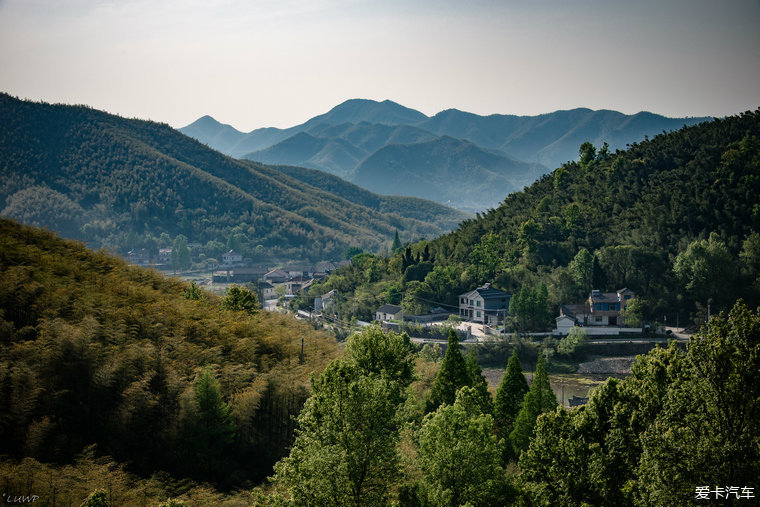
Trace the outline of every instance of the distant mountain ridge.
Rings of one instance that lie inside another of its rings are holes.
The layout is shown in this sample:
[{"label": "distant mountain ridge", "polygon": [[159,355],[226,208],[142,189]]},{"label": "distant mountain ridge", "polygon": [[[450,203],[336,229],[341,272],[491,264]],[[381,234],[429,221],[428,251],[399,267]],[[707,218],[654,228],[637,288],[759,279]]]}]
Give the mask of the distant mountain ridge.
[{"label": "distant mountain ridge", "polygon": [[[396,230],[408,238],[437,235],[456,226],[469,215],[429,201],[356,192],[354,186],[342,180],[330,182],[330,189],[313,186],[276,169],[244,160],[233,159],[213,150],[163,124],[126,119],[86,107],[31,103],[0,93],[0,214],[32,225],[48,227],[68,237],[86,240],[91,246],[115,248],[123,253],[130,248],[167,246],[166,242],[156,245],[163,233],[173,238],[182,233],[190,242],[212,243],[215,257],[221,249],[235,247],[263,260],[276,258],[321,260],[340,257],[348,246],[355,245],[374,252],[390,244]],[[230,135],[230,128],[217,128],[218,140]],[[205,118],[202,123],[215,127],[213,119]]]},{"label": "distant mountain ridge", "polygon": [[[579,145],[587,141],[599,146],[606,142],[612,151],[663,132],[711,120],[711,118],[670,118],[647,112],[628,115],[615,111],[580,108],[532,116],[521,116],[497,114],[482,116],[454,109],[445,110],[431,117],[388,100],[380,102],[353,98],[300,125],[285,129],[265,128],[243,133],[205,117],[179,130],[231,156],[272,164],[301,166],[325,171],[361,185],[369,185],[369,191],[388,192],[388,180],[379,177],[384,168],[377,165],[392,153],[405,152],[406,167],[402,168],[397,164],[384,167],[390,175],[402,172],[411,178],[396,185],[397,193],[422,197],[431,193],[429,189],[411,181],[434,181],[453,168],[473,170],[473,178],[458,181],[459,190],[452,200],[436,194],[438,202],[448,202],[462,209],[483,209],[497,204],[507,195],[561,164],[577,158]],[[445,136],[469,142],[480,151],[479,156],[461,160],[462,152],[455,150],[446,158],[438,151],[439,167],[422,164],[429,142]],[[501,175],[490,180],[491,195],[484,195],[470,184],[481,187],[478,175],[484,171]],[[511,162],[500,167],[481,165],[478,160],[487,161],[495,152]],[[369,172],[377,174],[379,178],[368,178]]]}]

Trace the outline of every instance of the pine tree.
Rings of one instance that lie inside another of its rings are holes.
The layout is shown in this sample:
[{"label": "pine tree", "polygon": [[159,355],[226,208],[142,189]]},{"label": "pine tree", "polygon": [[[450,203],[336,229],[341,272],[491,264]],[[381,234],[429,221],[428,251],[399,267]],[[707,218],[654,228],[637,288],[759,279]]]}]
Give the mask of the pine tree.
[{"label": "pine tree", "polygon": [[527,448],[532,437],[537,418],[541,413],[553,410],[557,407],[556,397],[551,388],[548,376],[545,369],[543,354],[539,354],[538,360],[532,383],[527,393],[514,425],[514,428],[509,437],[514,450],[518,454]]},{"label": "pine tree", "polygon": [[220,470],[225,458],[225,451],[234,438],[235,426],[230,405],[223,401],[220,384],[213,374],[210,368],[205,368],[196,382],[195,391],[195,399],[198,410],[193,433],[193,439],[197,460],[197,468],[203,474],[215,474]]},{"label": "pine tree", "polygon": [[456,396],[456,392],[459,388],[469,384],[469,377],[466,364],[459,348],[459,342],[457,334],[451,329],[449,335],[447,349],[440,369],[437,375],[432,389],[431,398],[428,409],[430,411],[434,410],[443,404],[453,404]]},{"label": "pine tree", "polygon": [[402,244],[401,244],[398,232],[398,230],[396,229],[393,241],[391,248],[391,252],[395,254],[396,252],[402,248]]},{"label": "pine tree", "polygon": [[488,383],[482,372],[481,368],[477,361],[474,351],[471,349],[466,359],[466,366],[469,382],[467,384],[473,388],[482,413],[490,415],[493,411],[493,401],[490,393],[488,389]]},{"label": "pine tree", "polygon": [[514,351],[508,362],[503,378],[496,392],[496,396],[494,404],[494,415],[495,423],[499,436],[503,438],[507,438],[514,428],[514,424],[529,388],[521,367],[516,351]]}]

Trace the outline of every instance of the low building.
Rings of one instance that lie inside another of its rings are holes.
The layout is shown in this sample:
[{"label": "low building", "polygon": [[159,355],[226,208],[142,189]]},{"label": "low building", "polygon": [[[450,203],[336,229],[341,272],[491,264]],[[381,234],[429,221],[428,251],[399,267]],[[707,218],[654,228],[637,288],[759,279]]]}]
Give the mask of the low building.
[{"label": "low building", "polygon": [[271,284],[267,282],[258,282],[258,288],[261,293],[263,300],[275,299],[276,297],[275,291],[275,287]]},{"label": "low building", "polygon": [[289,278],[287,273],[279,269],[274,269],[264,274],[263,279],[265,281],[267,281],[273,284],[277,284],[286,282]]},{"label": "low building", "polygon": [[493,325],[503,322],[508,311],[511,295],[498,289],[493,288],[489,282],[482,286],[459,296],[459,316],[464,320],[486,324]]},{"label": "low building", "polygon": [[171,265],[171,259],[173,248],[169,247],[170,248],[163,248],[159,249],[158,258],[158,263],[164,265]]},{"label": "low building", "polygon": [[222,255],[222,263],[225,265],[237,265],[242,264],[243,259],[241,254],[238,253],[233,250],[230,250]]},{"label": "low building", "polygon": [[385,304],[376,310],[375,315],[375,320],[377,321],[384,322],[392,320],[397,320],[401,319],[402,309],[399,305]]},{"label": "low building", "polygon": [[149,251],[143,247],[139,249],[133,249],[128,252],[128,257],[129,263],[137,265],[144,266],[150,265],[151,261],[151,257]]}]

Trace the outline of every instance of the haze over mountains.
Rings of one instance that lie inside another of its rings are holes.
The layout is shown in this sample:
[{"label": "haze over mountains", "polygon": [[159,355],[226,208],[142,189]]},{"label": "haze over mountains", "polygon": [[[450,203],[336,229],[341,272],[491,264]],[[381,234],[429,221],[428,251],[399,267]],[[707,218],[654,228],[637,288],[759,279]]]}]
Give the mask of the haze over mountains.
[{"label": "haze over mountains", "polygon": [[302,166],[329,172],[375,192],[431,198],[462,209],[476,211],[497,205],[506,195],[521,188],[565,162],[577,159],[579,144],[588,141],[600,147],[606,141],[613,151],[656,134],[707,121],[712,118],[669,118],[646,112],[631,115],[605,110],[576,109],[535,116],[494,115],[482,116],[453,109],[443,111],[432,117],[388,100],[381,102],[353,98],[300,125],[285,129],[261,128],[245,134],[206,116],[179,130],[233,157],[250,159],[269,164]]}]

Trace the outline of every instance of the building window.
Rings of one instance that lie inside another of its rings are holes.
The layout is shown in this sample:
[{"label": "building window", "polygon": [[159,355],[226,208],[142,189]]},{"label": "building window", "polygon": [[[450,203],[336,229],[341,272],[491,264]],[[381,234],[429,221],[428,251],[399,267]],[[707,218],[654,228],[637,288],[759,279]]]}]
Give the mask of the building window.
[{"label": "building window", "polygon": [[481,307],[481,301],[479,300],[476,301],[476,306],[479,307]]},{"label": "building window", "polygon": [[471,307],[474,303],[473,300],[469,300],[469,304]]},{"label": "building window", "polygon": [[631,295],[626,295],[625,294],[624,299],[627,300],[631,299]]},{"label": "building window", "polygon": [[595,318],[595,322],[600,323],[603,321],[603,317],[601,316],[596,316]]},{"label": "building window", "polygon": [[476,312],[476,317],[479,318],[481,317],[481,312],[479,311]]}]

